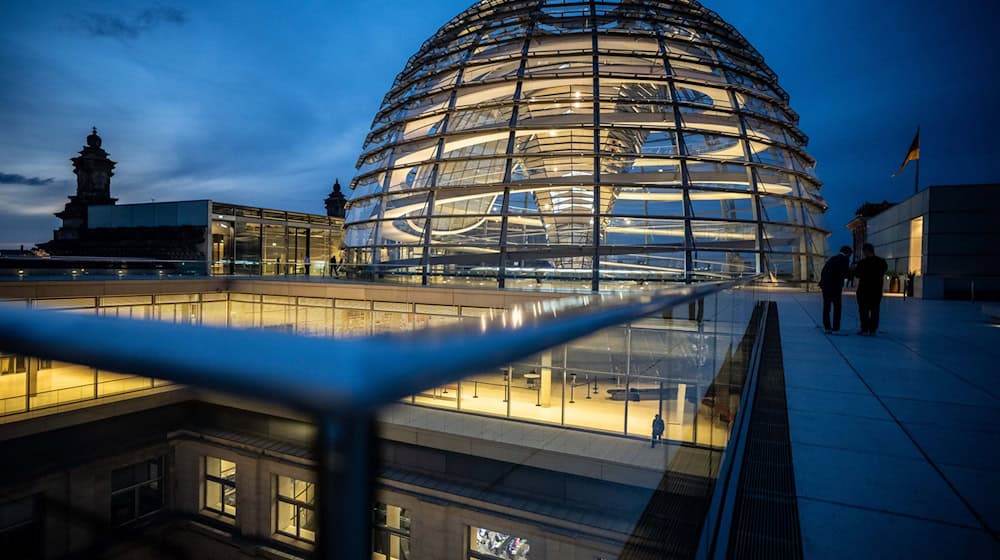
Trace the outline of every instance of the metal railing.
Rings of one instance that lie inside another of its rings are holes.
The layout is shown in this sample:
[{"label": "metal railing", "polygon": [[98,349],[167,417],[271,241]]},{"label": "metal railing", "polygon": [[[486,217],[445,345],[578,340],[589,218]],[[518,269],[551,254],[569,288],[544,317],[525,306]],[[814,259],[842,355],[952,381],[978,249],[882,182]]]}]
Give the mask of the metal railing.
[{"label": "metal railing", "polygon": [[756,323],[750,327],[756,332],[748,366],[748,370],[732,432],[730,442],[724,453],[712,498],[702,529],[696,560],[725,560],[732,529],[731,522],[736,501],[739,479],[748,438],[749,422],[756,395],[761,354],[764,342],[764,332],[767,316],[765,307],[760,307]]},{"label": "metal railing", "polygon": [[661,312],[730,289],[741,287],[760,279],[756,276],[732,281],[677,286],[650,294],[594,294],[540,302],[483,317],[457,326],[348,339],[330,339],[298,336],[277,332],[239,330],[71,314],[0,303],[0,345],[5,351],[85,365],[110,371],[153,377],[266,400],[314,414],[319,428],[316,448],[319,461],[317,558],[369,558],[369,506],[372,496],[375,445],[374,418],[377,407],[475,373],[492,369],[601,330]]}]

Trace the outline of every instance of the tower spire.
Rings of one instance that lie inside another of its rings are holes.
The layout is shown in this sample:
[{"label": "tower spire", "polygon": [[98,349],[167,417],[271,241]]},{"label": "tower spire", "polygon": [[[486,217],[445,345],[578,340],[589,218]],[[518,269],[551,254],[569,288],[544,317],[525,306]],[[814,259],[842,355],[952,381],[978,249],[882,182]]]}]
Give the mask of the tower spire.
[{"label": "tower spire", "polygon": [[339,178],[338,177],[333,185],[332,191],[325,201],[325,204],[328,216],[333,217],[344,218],[346,211],[346,197],[341,191],[341,186],[339,182]]},{"label": "tower spire", "polygon": [[62,222],[62,226],[54,232],[54,241],[46,244],[53,254],[72,254],[59,251],[66,248],[59,246],[59,242],[74,242],[80,239],[87,228],[89,206],[115,205],[117,199],[111,197],[110,182],[116,163],[109,158],[109,154],[102,148],[102,139],[97,133],[96,127],[92,127],[92,132],[86,138],[86,144],[75,158],[71,158],[73,171],[77,178],[77,186],[75,195],[71,195],[63,210],[55,214]]}]

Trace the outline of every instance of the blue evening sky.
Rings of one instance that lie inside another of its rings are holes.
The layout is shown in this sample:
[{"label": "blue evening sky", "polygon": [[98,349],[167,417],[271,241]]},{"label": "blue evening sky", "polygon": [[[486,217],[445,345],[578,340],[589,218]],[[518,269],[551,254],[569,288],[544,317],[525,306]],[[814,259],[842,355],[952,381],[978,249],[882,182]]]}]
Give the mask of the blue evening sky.
[{"label": "blue evening sky", "polygon": [[[92,126],[97,126],[111,157],[119,163],[111,188],[121,203],[209,198],[220,201],[318,213],[335,177],[346,185],[377,106],[408,58],[436,29],[469,5],[469,0],[336,2],[332,1],[264,2],[147,2],[142,0],[91,2],[6,0],[0,24],[0,126],[0,248],[47,241],[59,221],[50,214],[61,208],[76,186],[70,163]],[[705,4],[742,32],[776,71],[802,121],[830,209],[827,218],[833,248],[849,240],[844,225],[862,201],[901,200],[913,191],[912,165],[901,178],[891,180],[919,123],[922,127],[922,185],[1000,181],[1000,103],[997,99],[1000,52],[996,39],[999,7],[995,0],[845,0],[836,2],[803,0],[705,0]]]}]

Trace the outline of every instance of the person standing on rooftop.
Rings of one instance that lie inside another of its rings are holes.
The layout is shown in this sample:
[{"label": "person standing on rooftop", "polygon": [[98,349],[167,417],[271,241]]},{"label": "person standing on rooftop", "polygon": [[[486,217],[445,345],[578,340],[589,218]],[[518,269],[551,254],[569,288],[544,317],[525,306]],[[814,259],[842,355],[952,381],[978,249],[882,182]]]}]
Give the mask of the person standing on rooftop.
[{"label": "person standing on rooftop", "polygon": [[[849,256],[853,253],[849,246],[842,246],[839,253],[828,259],[821,272],[821,278],[819,283],[823,296],[823,321],[825,333],[830,334],[837,332],[840,328],[842,311],[842,293],[845,281],[851,276]],[[831,307],[833,316],[831,323]]]},{"label": "person standing on rooftop", "polygon": [[660,414],[656,414],[652,423],[652,434],[651,447],[655,448],[655,444],[658,440],[662,441],[662,436],[664,432],[665,428],[665,424]]},{"label": "person standing on rooftop", "polygon": [[880,303],[883,293],[883,279],[887,271],[888,266],[885,260],[875,255],[874,246],[869,243],[865,243],[862,250],[864,257],[856,265],[853,275],[858,278],[857,297],[860,320],[860,330],[858,334],[865,336],[874,336],[878,330],[880,310]]}]

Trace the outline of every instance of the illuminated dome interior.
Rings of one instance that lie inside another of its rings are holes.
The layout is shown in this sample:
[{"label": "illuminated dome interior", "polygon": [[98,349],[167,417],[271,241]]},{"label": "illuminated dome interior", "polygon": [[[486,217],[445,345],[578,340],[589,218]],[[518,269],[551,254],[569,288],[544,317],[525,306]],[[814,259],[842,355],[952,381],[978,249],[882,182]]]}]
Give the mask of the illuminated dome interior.
[{"label": "illuminated dome interior", "polygon": [[495,282],[501,287],[553,281],[604,289],[661,281],[706,280],[761,273],[778,280],[814,280],[828,237],[821,218],[826,208],[798,120],[776,78],[761,57],[736,30],[696,2],[554,2],[511,0],[479,2],[442,27],[408,62],[384,100],[366,140],[351,189],[345,236],[348,262],[425,284],[458,278]]}]

